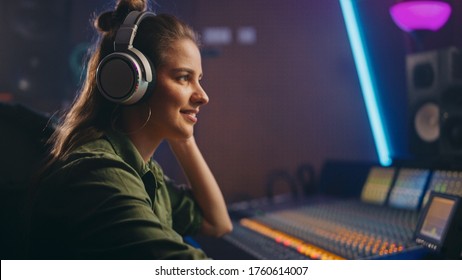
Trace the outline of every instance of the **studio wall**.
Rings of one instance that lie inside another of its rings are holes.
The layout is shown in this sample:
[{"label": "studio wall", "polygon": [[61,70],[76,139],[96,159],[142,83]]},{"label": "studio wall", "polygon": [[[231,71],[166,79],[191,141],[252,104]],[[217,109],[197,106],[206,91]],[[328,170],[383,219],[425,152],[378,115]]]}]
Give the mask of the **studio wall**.
[{"label": "studio wall", "polygon": [[[274,169],[284,169],[293,174],[300,163],[311,163],[318,173],[326,159],[377,161],[374,145],[340,8],[338,1],[291,1],[199,1],[195,18],[196,26],[201,30],[211,27],[228,27],[233,33],[232,42],[224,45],[205,45],[217,55],[204,59],[204,85],[210,97],[210,103],[201,111],[198,129],[198,139],[222,187],[226,197],[230,200],[238,200],[242,197],[256,197],[264,195],[268,174]],[[255,44],[240,44],[235,34],[241,27],[253,27],[256,32]],[[281,186],[280,192],[289,192]]]}]

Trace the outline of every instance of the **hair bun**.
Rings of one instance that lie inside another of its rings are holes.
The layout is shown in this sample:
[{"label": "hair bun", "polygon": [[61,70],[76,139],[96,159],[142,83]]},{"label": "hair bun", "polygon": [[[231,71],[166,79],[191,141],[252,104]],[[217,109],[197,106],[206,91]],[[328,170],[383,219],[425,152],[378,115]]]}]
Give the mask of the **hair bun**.
[{"label": "hair bun", "polygon": [[94,23],[96,29],[101,32],[108,32],[113,29],[113,13],[112,11],[108,11],[99,15],[96,19]]},{"label": "hair bun", "polygon": [[104,33],[109,32],[114,29],[119,27],[123,22],[126,17],[130,12],[135,10],[140,11],[147,11],[147,5],[146,0],[118,0],[114,11],[108,11],[101,14],[97,17],[94,23],[96,29],[100,32]]},{"label": "hair bun", "polygon": [[127,13],[128,15],[128,12],[134,10],[141,11],[145,11],[147,8],[147,1],[145,0],[118,0],[116,6],[116,11],[123,11],[123,13]]}]

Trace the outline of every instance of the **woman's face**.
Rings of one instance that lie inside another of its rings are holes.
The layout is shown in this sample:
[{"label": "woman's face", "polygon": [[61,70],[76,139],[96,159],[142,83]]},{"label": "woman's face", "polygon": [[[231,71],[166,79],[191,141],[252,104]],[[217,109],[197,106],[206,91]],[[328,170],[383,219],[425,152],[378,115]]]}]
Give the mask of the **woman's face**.
[{"label": "woman's face", "polygon": [[193,135],[194,126],[198,121],[198,114],[201,106],[207,104],[209,100],[207,95],[199,83],[202,77],[201,55],[198,48],[195,43],[188,39],[183,39],[175,42],[166,54],[165,63],[157,69],[157,83],[152,96],[149,101],[152,112],[150,123],[150,131],[163,139],[187,139]]}]

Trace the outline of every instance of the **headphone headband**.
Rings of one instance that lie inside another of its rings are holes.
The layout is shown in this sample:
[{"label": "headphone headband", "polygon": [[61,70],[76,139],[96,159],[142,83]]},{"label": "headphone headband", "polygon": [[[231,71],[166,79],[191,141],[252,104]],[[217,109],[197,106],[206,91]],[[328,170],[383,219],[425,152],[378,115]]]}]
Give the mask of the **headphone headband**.
[{"label": "headphone headband", "polygon": [[151,12],[147,12],[133,11],[128,14],[123,23],[118,30],[115,38],[114,45],[114,51],[121,51],[126,50],[132,48],[133,42],[139,25],[145,18],[150,17],[155,17],[156,15]]}]

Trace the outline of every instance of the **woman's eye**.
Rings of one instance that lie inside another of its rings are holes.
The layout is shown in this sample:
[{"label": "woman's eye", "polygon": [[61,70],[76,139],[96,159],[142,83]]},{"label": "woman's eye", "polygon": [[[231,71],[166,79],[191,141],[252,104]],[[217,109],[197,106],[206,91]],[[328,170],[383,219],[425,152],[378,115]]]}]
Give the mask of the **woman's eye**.
[{"label": "woman's eye", "polygon": [[184,81],[188,81],[189,80],[189,76],[187,75],[182,76],[178,77],[178,80],[182,82]]}]

